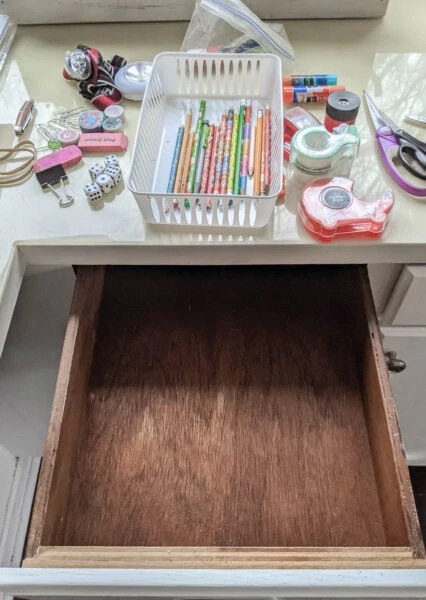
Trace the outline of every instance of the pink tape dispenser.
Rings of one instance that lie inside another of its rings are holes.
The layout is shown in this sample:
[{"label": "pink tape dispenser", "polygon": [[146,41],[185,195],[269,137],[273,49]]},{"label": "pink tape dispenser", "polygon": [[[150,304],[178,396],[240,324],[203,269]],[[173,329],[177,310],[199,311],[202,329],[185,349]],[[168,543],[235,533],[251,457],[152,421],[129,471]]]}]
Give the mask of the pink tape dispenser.
[{"label": "pink tape dispenser", "polygon": [[382,197],[375,201],[362,201],[355,197],[352,191],[355,183],[346,177],[318,178],[304,188],[298,210],[301,221],[310,234],[321,241],[328,242],[337,237],[362,237],[377,238],[381,236],[386,226],[388,215],[393,205],[393,194],[392,190],[386,190]]}]

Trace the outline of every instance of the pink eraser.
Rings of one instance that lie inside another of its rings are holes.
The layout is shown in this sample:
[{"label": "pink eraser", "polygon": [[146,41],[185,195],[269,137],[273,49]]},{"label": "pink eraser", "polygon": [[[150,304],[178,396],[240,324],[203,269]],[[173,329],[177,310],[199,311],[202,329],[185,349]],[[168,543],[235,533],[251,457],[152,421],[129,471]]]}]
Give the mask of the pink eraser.
[{"label": "pink eraser", "polygon": [[54,166],[61,165],[65,168],[73,165],[79,162],[82,157],[82,151],[75,145],[70,145],[38,159],[34,164],[32,168],[34,172],[38,172]]},{"label": "pink eraser", "polygon": [[81,134],[78,144],[79,148],[84,152],[122,152],[126,150],[128,146],[128,139],[126,135],[122,133],[107,133],[85,133]]}]

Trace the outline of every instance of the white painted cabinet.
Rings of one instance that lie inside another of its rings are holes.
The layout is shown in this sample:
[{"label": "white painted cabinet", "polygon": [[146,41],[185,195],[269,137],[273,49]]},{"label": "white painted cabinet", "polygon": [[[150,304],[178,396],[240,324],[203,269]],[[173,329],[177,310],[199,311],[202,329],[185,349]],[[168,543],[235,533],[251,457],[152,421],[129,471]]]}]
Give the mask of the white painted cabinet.
[{"label": "white painted cabinet", "polygon": [[[172,571],[109,570],[1,569],[0,574],[0,591],[25,598],[103,597],[114,598],[132,597],[146,598],[161,597],[185,598],[194,597],[207,599],[237,597],[243,598],[334,597],[373,597],[426,598],[426,571],[300,571],[210,571],[206,570]],[[419,332],[417,328],[393,328],[385,330],[385,348],[396,350],[408,363],[407,371],[392,378],[408,453],[408,459],[421,465],[426,453],[422,453],[422,440],[426,440],[425,429],[425,403],[419,402],[419,390],[425,390],[426,328]],[[73,274],[69,271],[58,276],[54,286],[50,277],[44,279],[44,284],[49,281],[44,299],[41,290],[36,294],[25,284],[21,296],[27,299],[18,306],[11,336],[25,354],[24,332],[30,336],[34,356],[46,354],[47,335],[41,320],[42,311],[55,312],[58,322],[50,328],[62,345],[61,322],[65,323],[73,285]],[[374,297],[379,311],[384,306],[400,269],[375,267],[370,270]],[[29,452],[29,443],[36,453],[43,432],[41,426],[36,426],[34,438],[29,437],[25,443]],[[41,414],[50,403],[48,386],[52,384],[46,381],[38,390],[45,389],[40,400]],[[37,306],[38,324],[31,320],[31,306]],[[19,368],[15,362],[15,380],[19,383]],[[22,354],[11,352],[8,361],[13,366],[12,356]],[[48,354],[55,364],[57,354]],[[60,302],[53,302],[52,297],[61,298]],[[32,413],[35,407],[25,405]],[[19,335],[14,330],[17,322]],[[7,427],[2,433],[7,436]],[[22,385],[28,385],[23,378]]]},{"label": "white painted cabinet", "polygon": [[382,325],[389,326],[403,326],[422,327],[426,326],[426,265],[406,265],[402,270],[392,291],[382,316]]},{"label": "white painted cabinet", "polygon": [[396,351],[399,358],[404,360],[408,365],[402,373],[391,373],[391,383],[398,412],[401,430],[407,456],[408,463],[412,465],[426,465],[426,328],[391,327],[393,328],[382,328],[384,349]]},{"label": "white painted cabinet", "polygon": [[[402,373],[391,373],[391,382],[399,416],[401,429],[406,449],[408,462],[413,465],[426,465],[426,265],[404,265],[394,283],[393,288],[388,291],[388,299],[381,311],[381,327],[384,338],[383,343],[385,351],[393,351],[397,353],[397,358],[405,361],[408,365]],[[380,269],[375,272],[380,285]]]}]

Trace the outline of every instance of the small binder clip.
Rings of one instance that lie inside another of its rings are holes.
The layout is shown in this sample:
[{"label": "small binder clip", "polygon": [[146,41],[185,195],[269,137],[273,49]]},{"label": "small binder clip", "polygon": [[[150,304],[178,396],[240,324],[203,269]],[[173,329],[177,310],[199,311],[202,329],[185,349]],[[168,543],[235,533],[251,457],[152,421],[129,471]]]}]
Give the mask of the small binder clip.
[{"label": "small binder clip", "polygon": [[[62,165],[56,165],[54,166],[36,173],[36,177],[43,190],[44,189],[48,188],[55,196],[59,201],[59,206],[63,208],[70,206],[74,203],[74,197],[67,192],[65,184],[69,182],[68,177]],[[60,184],[60,191],[57,190],[52,186]]]}]

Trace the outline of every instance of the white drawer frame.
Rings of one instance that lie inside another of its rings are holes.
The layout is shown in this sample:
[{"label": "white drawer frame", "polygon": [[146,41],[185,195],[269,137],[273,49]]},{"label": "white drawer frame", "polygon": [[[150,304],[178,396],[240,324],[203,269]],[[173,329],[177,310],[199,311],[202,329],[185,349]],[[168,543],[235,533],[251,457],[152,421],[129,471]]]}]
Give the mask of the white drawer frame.
[{"label": "white drawer frame", "polygon": [[40,569],[0,569],[0,591],[26,598],[39,598],[72,596],[121,598],[126,597],[166,597],[170,600],[181,598],[213,599],[226,598],[258,598],[262,600],[292,598],[426,598],[426,570],[297,570],[174,570]]}]

